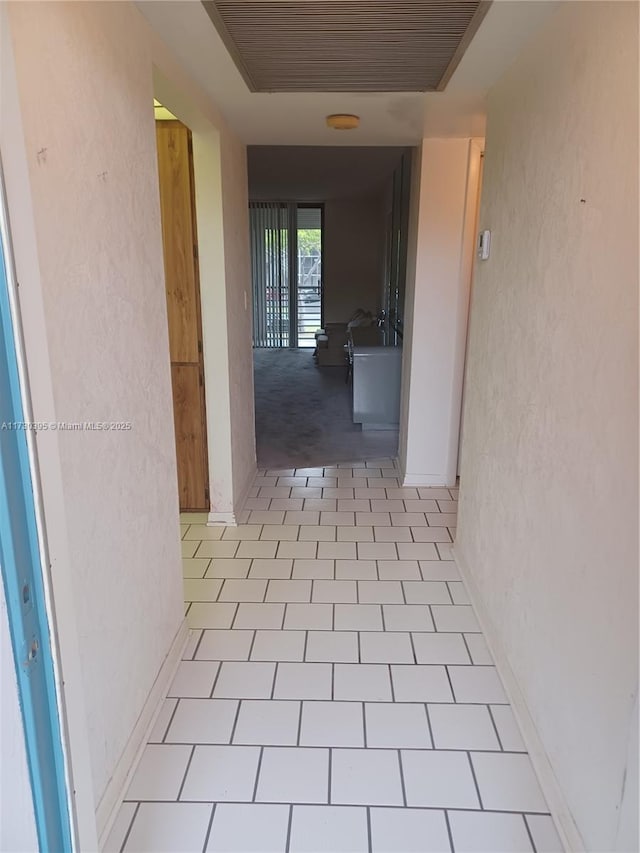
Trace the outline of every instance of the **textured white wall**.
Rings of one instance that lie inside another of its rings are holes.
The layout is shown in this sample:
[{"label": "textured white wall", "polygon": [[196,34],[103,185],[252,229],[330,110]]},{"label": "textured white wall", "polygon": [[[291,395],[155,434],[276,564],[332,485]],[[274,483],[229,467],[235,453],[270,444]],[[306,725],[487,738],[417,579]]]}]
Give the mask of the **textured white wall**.
[{"label": "textured white wall", "polygon": [[[458,438],[467,320],[480,156],[480,140],[460,139],[423,139],[420,153],[414,154],[409,235],[409,243],[400,435],[400,463],[406,485],[454,485],[456,477]],[[421,160],[415,169],[417,156]]]},{"label": "textured white wall", "polygon": [[[124,748],[182,618],[182,592],[177,524],[178,511],[153,109],[150,48],[138,12],[125,3],[11,4],[10,14],[41,275],[54,410],[46,411],[33,399],[40,416],[63,421],[132,421],[130,432],[74,432],[58,434],[59,460],[89,739],[94,798],[97,803]],[[27,355],[34,354],[43,342],[27,339]]]},{"label": "textured white wall", "polygon": [[[492,230],[491,259],[477,266],[472,309],[462,459],[460,513],[456,552],[474,580],[497,642],[515,675],[571,813],[588,851],[637,850],[637,760],[633,729],[637,726],[638,652],[638,345],[638,8],[636,3],[565,3],[490,93],[485,167],[480,226]],[[621,800],[624,818],[618,829]]]}]

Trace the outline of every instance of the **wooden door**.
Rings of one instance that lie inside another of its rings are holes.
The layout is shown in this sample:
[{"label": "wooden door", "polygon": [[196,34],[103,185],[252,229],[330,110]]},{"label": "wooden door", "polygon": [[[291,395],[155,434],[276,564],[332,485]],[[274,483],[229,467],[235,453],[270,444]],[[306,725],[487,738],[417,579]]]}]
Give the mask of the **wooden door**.
[{"label": "wooden door", "polygon": [[200,300],[191,134],[181,122],[158,120],[156,127],[168,320],[180,510],[209,510],[209,495]]}]

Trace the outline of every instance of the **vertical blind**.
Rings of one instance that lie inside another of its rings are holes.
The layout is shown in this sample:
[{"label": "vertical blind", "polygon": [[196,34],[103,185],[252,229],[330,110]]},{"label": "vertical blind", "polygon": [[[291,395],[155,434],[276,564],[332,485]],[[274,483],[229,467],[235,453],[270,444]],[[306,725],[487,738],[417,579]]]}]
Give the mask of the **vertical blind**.
[{"label": "vertical blind", "polygon": [[290,206],[284,203],[264,202],[250,202],[250,225],[253,303],[253,341],[255,347],[285,347],[296,344],[292,332],[295,328],[295,320],[290,309],[291,301],[290,297],[292,268],[291,259],[292,245],[290,223]]}]

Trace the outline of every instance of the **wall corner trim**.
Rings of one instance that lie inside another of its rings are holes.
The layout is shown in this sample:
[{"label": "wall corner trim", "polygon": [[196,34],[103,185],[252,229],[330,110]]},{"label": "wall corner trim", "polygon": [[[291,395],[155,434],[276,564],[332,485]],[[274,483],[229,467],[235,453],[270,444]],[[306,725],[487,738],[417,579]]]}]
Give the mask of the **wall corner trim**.
[{"label": "wall corner trim", "polygon": [[582,853],[586,848],[573,818],[527,704],[526,700],[508,660],[506,653],[488,613],[468,565],[464,557],[454,545],[452,549],[452,555],[467,589],[468,594],[474,609],[518,724],[543,793],[548,804],[555,825],[566,853]]},{"label": "wall corner trim", "polygon": [[96,809],[96,822],[99,841],[99,849],[103,850],[107,839],[116,818],[123,798],[141,758],[149,736],[162,707],[162,703],[174,677],[191,632],[183,619],[173,640],[124,749]]}]

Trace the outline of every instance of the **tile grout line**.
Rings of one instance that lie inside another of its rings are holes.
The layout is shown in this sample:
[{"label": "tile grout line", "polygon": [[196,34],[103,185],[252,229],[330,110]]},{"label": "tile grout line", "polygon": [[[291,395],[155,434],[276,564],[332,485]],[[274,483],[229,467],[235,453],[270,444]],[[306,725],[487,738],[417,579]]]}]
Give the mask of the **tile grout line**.
[{"label": "tile grout line", "polygon": [[464,632],[460,632],[468,655],[469,657],[470,663],[471,665],[475,665],[472,654],[467,641],[466,635]]},{"label": "tile grout line", "polygon": [[329,747],[328,752],[328,781],[327,804],[331,806],[331,789],[332,767],[332,749],[333,748]]},{"label": "tile grout line", "polygon": [[263,756],[265,747],[260,745],[260,750],[257,767],[256,768],[256,774],[254,784],[253,793],[251,801],[252,803],[256,803],[256,799]]},{"label": "tile grout line", "polygon": [[454,845],[452,831],[449,818],[448,809],[444,808],[444,813],[449,842],[452,853],[455,853],[455,847]]},{"label": "tile grout line", "polygon": [[196,748],[196,743],[192,747],[191,752],[189,757],[178,793],[177,797],[175,802],[180,802],[180,797],[182,793],[190,768]]},{"label": "tile grout line", "polygon": [[371,814],[371,810],[370,806],[366,806],[367,833],[367,839],[368,853],[373,853],[372,838]]},{"label": "tile grout line", "polygon": [[447,677],[449,684],[450,689],[452,694],[454,703],[458,702],[456,694],[452,683],[451,676],[449,670],[449,664],[445,664],[444,666]]},{"label": "tile grout line", "polygon": [[207,848],[209,841],[212,829],[217,803],[212,803],[212,808],[204,840],[202,849],[202,853],[206,853]]},{"label": "tile grout line", "polygon": [[178,706],[181,700],[181,697],[178,697],[175,705],[168,722],[160,743],[162,744],[166,743],[166,738],[174,718],[177,711]]},{"label": "tile grout line", "polygon": [[403,806],[405,808],[407,808],[407,801],[405,781],[404,776],[403,765],[401,755],[401,750],[399,747],[396,751],[398,762],[400,778],[402,794]]},{"label": "tile grout line", "polygon": [[121,845],[119,849],[121,853],[123,853],[130,835],[136,818],[142,802],[137,802],[137,803],[132,816],[130,822],[123,840]]},{"label": "tile grout line", "polygon": [[242,704],[244,700],[238,700],[237,708],[236,709],[234,719],[231,730],[229,740],[229,745],[233,745],[233,742],[239,718],[240,711]]},{"label": "tile grout line", "polygon": [[[428,702],[424,702],[424,707],[427,723],[431,744],[431,749],[436,750],[435,742],[428,706]],[[453,704],[452,702],[448,704]]]},{"label": "tile grout line", "polygon": [[484,811],[484,807],[478,783],[470,752],[468,749],[466,752],[474,783],[478,799],[480,805],[480,809]]},{"label": "tile grout line", "polygon": [[492,712],[491,706],[488,702],[486,706],[496,735],[499,746],[500,746],[500,750],[504,752],[504,747],[498,730],[497,725]]},{"label": "tile grout line", "polygon": [[533,853],[537,853],[537,849],[529,823],[527,819],[527,815],[523,813],[522,818],[524,822],[526,831],[530,841],[532,847]]},{"label": "tile grout line", "polygon": [[293,812],[293,804],[289,804],[288,824],[287,829],[287,834],[285,846],[285,853],[289,853],[290,849],[291,837],[292,826]]}]

